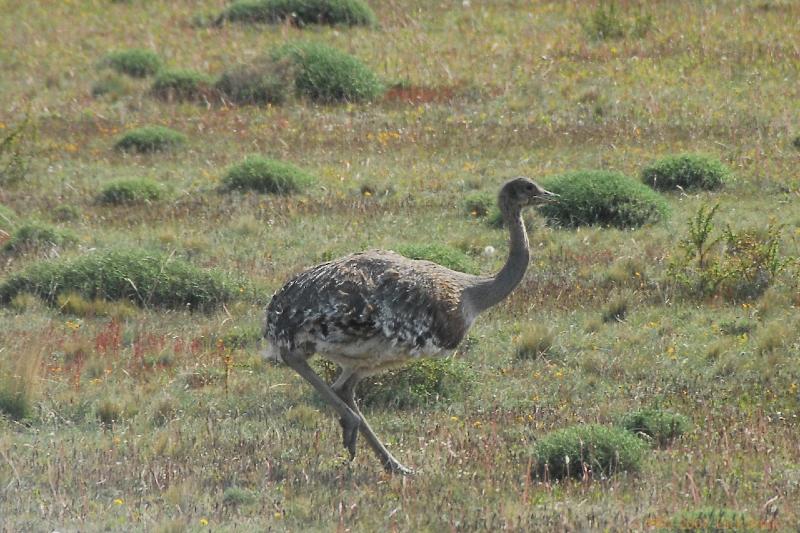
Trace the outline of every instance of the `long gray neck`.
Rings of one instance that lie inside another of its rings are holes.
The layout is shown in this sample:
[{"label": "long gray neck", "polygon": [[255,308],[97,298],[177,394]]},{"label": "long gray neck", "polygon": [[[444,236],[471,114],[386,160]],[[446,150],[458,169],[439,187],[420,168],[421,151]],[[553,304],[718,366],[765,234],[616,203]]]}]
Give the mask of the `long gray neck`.
[{"label": "long gray neck", "polygon": [[503,216],[505,224],[510,228],[510,252],[506,262],[502,269],[493,277],[482,280],[464,291],[465,303],[469,308],[470,312],[476,315],[495,305],[507,297],[520,282],[524,275],[530,259],[529,244],[527,235],[521,215],[521,211],[518,209]]}]

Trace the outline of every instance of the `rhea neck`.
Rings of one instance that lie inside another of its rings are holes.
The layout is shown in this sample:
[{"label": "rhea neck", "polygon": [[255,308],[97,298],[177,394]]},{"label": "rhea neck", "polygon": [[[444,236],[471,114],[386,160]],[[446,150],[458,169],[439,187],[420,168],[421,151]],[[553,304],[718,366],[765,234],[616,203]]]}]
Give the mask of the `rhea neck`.
[{"label": "rhea neck", "polygon": [[504,223],[510,230],[510,246],[509,255],[503,267],[494,277],[482,278],[474,285],[465,291],[465,303],[470,313],[476,315],[495,305],[507,297],[521,281],[526,271],[530,257],[528,236],[521,215],[521,207],[517,206],[506,210],[501,208]]}]

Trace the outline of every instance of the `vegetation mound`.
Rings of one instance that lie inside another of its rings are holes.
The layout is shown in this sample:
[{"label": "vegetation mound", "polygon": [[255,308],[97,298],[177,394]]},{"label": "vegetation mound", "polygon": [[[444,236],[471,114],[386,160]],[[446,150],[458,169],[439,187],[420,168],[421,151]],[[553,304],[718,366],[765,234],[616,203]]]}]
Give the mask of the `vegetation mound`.
[{"label": "vegetation mound", "polygon": [[141,203],[159,200],[163,196],[164,190],[161,184],[151,179],[143,178],[137,179],[120,179],[107,184],[98,195],[97,200],[100,203],[114,205],[120,205]]},{"label": "vegetation mound", "polygon": [[0,286],[0,303],[7,304],[17,295],[24,292],[35,294],[51,304],[55,302],[62,293],[75,293],[88,300],[128,300],[138,305],[172,309],[210,310],[233,298],[232,283],[219,272],[202,270],[183,260],[135,249],[119,249],[92,253],[74,258],[35,263],[23,271],[8,278]]},{"label": "vegetation mound", "polygon": [[541,211],[551,222],[564,226],[571,227],[596,224],[627,228],[637,227],[663,219],[668,213],[667,203],[660,195],[644,185],[620,173],[605,171],[580,171],[554,177],[547,181],[545,188],[559,195],[559,200],[541,205]]},{"label": "vegetation mound", "polygon": [[141,153],[149,153],[174,149],[182,145],[186,142],[186,135],[166,127],[160,126],[148,126],[129,131],[121,136],[115,144],[115,148],[120,151],[131,151]]},{"label": "vegetation mound", "polygon": [[478,274],[478,267],[472,258],[460,250],[447,245],[435,243],[429,244],[408,244],[398,247],[398,253],[411,259],[430,261],[441,265],[453,270],[474,274]]},{"label": "vegetation mound", "polygon": [[351,55],[320,43],[303,42],[284,45],[273,53],[272,59],[279,62],[288,61],[291,66],[295,90],[300,95],[321,103],[372,101],[384,92],[384,86],[375,74],[359,60]]},{"label": "vegetation mound", "polygon": [[683,415],[665,410],[655,409],[644,409],[626,414],[620,422],[623,428],[639,436],[644,436],[657,446],[666,446],[687,431],[690,424],[688,419]]},{"label": "vegetation mound", "polygon": [[213,82],[210,77],[202,73],[188,69],[173,69],[160,72],[155,79],[151,88],[151,92],[155,97],[169,102],[176,101],[195,101],[211,94]]},{"label": "vegetation mound", "polygon": [[215,87],[219,93],[230,101],[237,104],[281,104],[288,98],[290,83],[289,61],[276,61],[269,58],[264,58],[250,65],[241,65],[235,66],[224,72],[216,82]]},{"label": "vegetation mound", "polygon": [[223,190],[251,190],[262,193],[281,194],[289,194],[301,191],[315,180],[311,175],[292,164],[255,155],[246,157],[244,161],[230,168],[222,180]]},{"label": "vegetation mound", "polygon": [[554,431],[541,438],[535,446],[533,454],[533,476],[546,479],[560,479],[570,477],[581,478],[585,475],[593,477],[606,477],[619,472],[634,472],[639,470],[646,447],[641,440],[625,430],[599,425],[580,425]]},{"label": "vegetation mound", "polygon": [[730,170],[717,159],[706,155],[698,154],[683,154],[665,157],[644,168],[641,173],[641,178],[644,183],[658,190],[693,189],[713,190],[722,186],[730,174]]},{"label": "vegetation mound", "polygon": [[141,49],[128,49],[113,52],[107,55],[102,63],[108,66],[115,71],[119,73],[138,78],[143,78],[157,73],[162,68],[162,62],[160,57],[155,53],[149,50]]},{"label": "vegetation mound", "polygon": [[361,25],[369,26],[374,24],[376,20],[375,14],[363,0],[238,0],[226,8],[217,19],[217,24],[227,21],[245,23],[279,23],[288,20],[299,26],[311,24],[346,25],[350,26]]},{"label": "vegetation mound", "polygon": [[71,232],[64,230],[39,222],[34,221],[19,226],[13,233],[8,241],[4,244],[3,249],[8,252],[19,253],[47,249],[59,248],[73,244],[77,242],[77,237]]}]

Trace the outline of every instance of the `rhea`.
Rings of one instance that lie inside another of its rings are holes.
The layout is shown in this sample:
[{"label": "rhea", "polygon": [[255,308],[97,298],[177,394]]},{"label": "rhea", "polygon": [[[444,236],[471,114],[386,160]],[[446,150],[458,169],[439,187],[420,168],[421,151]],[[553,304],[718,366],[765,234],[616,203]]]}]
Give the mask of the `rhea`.
[{"label": "rhea", "polygon": [[[267,308],[264,335],[269,343],[264,357],[284,362],[310,383],[339,416],[343,434],[342,441],[352,460],[355,456],[359,430],[387,471],[402,474],[413,473],[390,453],[368,424],[355,401],[355,387],[363,378],[403,364],[412,359],[445,355],[457,347],[478,315],[506,298],[522,280],[529,262],[529,243],[521,212],[525,207],[552,200],[554,195],[527,178],[519,177],[506,182],[499,191],[498,202],[503,221],[510,232],[510,253],[502,269],[495,276],[476,276],[448,269],[435,263],[409,259],[390,251],[375,250],[353,254],[314,266],[297,274],[275,293]],[[307,362],[315,353],[337,364],[342,370],[334,384],[328,385]]]}]

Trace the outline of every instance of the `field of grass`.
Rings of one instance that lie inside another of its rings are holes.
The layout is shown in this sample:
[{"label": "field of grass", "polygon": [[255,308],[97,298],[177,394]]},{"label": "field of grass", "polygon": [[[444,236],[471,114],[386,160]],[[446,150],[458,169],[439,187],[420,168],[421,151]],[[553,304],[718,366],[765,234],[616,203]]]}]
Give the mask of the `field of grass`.
[{"label": "field of grass", "polygon": [[[0,531],[249,531],[479,531],[688,530],[701,526],[709,508],[737,514],[740,529],[800,529],[800,193],[800,3],[790,0],[657,1],[619,0],[613,12],[592,1],[503,0],[475,1],[372,0],[378,23],[372,27],[211,24],[228,3],[223,0],[75,0],[62,2],[7,0],[0,21],[0,141],[12,139],[0,147],[0,284],[41,264],[131,247],[182,265],[180,272],[210,271],[221,290],[201,312],[155,300],[138,287],[118,287],[131,301],[105,301],[101,295],[15,293],[0,306]],[[493,194],[506,178],[522,174],[541,182],[577,170],[609,170],[638,178],[642,169],[661,157],[688,152],[709,154],[732,171],[720,189],[664,191],[669,217],[637,229],[593,226],[562,229],[535,212],[529,217],[533,263],[513,296],[482,316],[454,356],[467,378],[442,397],[395,408],[377,402],[363,411],[397,458],[420,472],[413,477],[387,476],[362,441],[355,461],[348,463],[337,420],[293,370],[263,362],[258,354],[264,305],[289,275],[317,262],[365,248],[398,249],[440,243],[467,254],[473,267],[487,275],[502,266],[508,235],[465,210],[465,197],[478,191]],[[103,61],[112,50],[143,49],[157,53],[166,68],[195,70],[206,81],[296,39],[326,44],[358,57],[389,89],[372,102],[319,104],[299,96],[274,105],[232,105],[203,87],[190,99],[156,98],[151,79],[116,74]],[[629,412],[664,408],[690,419],[682,437],[646,451],[639,471],[561,481],[530,477],[536,444],[549,432],[583,424],[616,425]],[[225,172],[252,154],[292,163],[314,180],[292,196],[225,190]],[[719,204],[711,223],[716,269],[698,266],[684,244],[698,211]],[[181,144],[143,153],[114,148],[121,135],[144,126],[165,126],[186,136]],[[102,201],[102,191],[121,180],[132,190],[121,202]],[[6,246],[27,223],[55,231],[27,232],[25,245]],[[596,34],[607,20],[619,23],[622,36]],[[750,276],[751,262],[764,257],[771,267]]]}]

